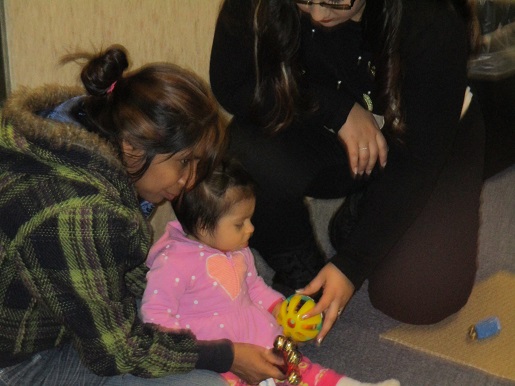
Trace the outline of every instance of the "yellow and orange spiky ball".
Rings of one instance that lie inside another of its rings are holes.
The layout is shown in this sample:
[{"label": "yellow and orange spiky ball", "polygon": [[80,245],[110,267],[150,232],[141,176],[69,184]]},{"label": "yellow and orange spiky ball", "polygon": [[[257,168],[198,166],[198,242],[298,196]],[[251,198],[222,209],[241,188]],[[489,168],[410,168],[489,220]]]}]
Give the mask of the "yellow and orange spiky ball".
[{"label": "yellow and orange spiky ball", "polygon": [[314,307],[316,303],[311,297],[305,295],[295,294],[284,300],[281,306],[277,319],[278,322],[283,328],[284,335],[298,342],[303,342],[315,338],[321,329],[322,323],[322,314],[315,315],[303,320],[301,317]]}]

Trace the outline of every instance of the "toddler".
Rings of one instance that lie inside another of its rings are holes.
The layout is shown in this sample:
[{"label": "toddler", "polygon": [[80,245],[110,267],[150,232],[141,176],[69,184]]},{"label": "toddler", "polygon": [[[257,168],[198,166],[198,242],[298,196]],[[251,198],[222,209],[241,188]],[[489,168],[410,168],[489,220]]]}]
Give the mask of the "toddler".
[{"label": "toddler", "polygon": [[[147,284],[142,303],[142,316],[145,322],[173,329],[190,329],[198,339],[207,340],[226,338],[236,342],[251,343],[272,349],[275,338],[283,332],[276,319],[283,297],[264,283],[263,279],[258,276],[248,241],[254,230],[251,220],[255,205],[255,183],[237,161],[227,159],[215,170],[213,174],[174,202],[174,210],[178,220],[168,223],[165,233],[150,250],[147,264],[150,269],[147,275]],[[299,365],[302,380],[301,385],[331,385],[344,386],[367,385],[311,362],[305,356]],[[231,373],[224,373],[229,385],[246,385],[238,377]],[[286,381],[262,381],[263,385],[287,385]],[[389,380],[376,385],[389,386],[399,385],[397,380]]]}]

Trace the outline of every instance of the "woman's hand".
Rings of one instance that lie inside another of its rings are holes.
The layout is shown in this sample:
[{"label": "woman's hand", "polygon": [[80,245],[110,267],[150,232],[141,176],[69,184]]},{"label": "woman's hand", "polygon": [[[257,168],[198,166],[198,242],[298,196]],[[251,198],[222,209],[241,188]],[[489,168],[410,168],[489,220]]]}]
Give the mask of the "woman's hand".
[{"label": "woman's hand", "polygon": [[322,328],[317,337],[317,342],[320,344],[335,322],[347,304],[354,292],[355,288],[348,278],[332,263],[328,263],[308,285],[297,293],[308,295],[315,294],[323,287],[323,294],[315,307],[305,314],[305,319],[320,313],[324,313],[324,318]]},{"label": "woman's hand", "polygon": [[379,126],[372,114],[357,103],[355,103],[349,114],[345,123],[338,132],[339,139],[345,144],[349,158],[349,162],[351,169],[355,175],[361,175],[365,172],[369,175],[378,160],[382,168],[386,165],[388,148],[386,141],[380,130]]},{"label": "woman's hand", "polygon": [[284,366],[284,359],[280,356],[275,354],[271,349],[267,349],[257,345],[242,343],[234,343],[234,360],[230,371],[249,384],[257,384],[262,381],[269,378],[273,378],[281,380],[285,379],[286,375],[279,370],[278,366]]}]

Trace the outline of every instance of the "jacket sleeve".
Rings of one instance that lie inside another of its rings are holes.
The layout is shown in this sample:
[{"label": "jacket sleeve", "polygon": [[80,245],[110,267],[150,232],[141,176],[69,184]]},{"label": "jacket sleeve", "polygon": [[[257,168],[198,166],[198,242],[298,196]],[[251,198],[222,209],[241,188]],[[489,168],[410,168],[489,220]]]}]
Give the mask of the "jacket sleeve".
[{"label": "jacket sleeve", "polygon": [[359,288],[375,267],[396,243],[420,214],[432,193],[442,170],[452,151],[454,139],[457,132],[464,95],[467,84],[466,67],[468,47],[464,23],[456,14],[443,6],[437,9],[425,9],[422,2],[407,2],[402,29],[403,38],[401,52],[405,70],[402,86],[402,98],[406,115],[407,128],[401,143],[394,140],[389,142],[390,149],[388,163],[381,175],[371,181],[366,196],[366,202],[357,225],[331,261]]},{"label": "jacket sleeve", "polygon": [[267,285],[257,271],[252,253],[248,247],[245,251],[246,262],[248,267],[246,280],[250,297],[254,303],[260,305],[267,311],[273,305],[284,298],[284,296]]},{"label": "jacket sleeve", "polygon": [[[228,371],[233,361],[232,345],[229,341],[209,342],[197,342],[193,335],[185,332],[169,333],[159,332],[145,324],[139,319],[134,295],[126,288],[125,273],[132,267],[144,262],[148,248],[150,237],[147,226],[138,208],[128,208],[111,200],[100,203],[92,204],[85,201],[80,205],[62,205],[56,213],[45,221],[32,236],[32,248],[42,252],[36,259],[26,258],[25,268],[33,289],[55,319],[61,322],[67,335],[71,336],[75,346],[86,366],[99,375],[108,376],[128,373],[143,377],[160,377],[170,374],[189,371],[196,367],[201,359],[204,366],[212,358],[212,366],[207,368],[217,371]],[[57,228],[59,232],[46,232],[47,227]],[[220,358],[226,359],[222,364]]]}]

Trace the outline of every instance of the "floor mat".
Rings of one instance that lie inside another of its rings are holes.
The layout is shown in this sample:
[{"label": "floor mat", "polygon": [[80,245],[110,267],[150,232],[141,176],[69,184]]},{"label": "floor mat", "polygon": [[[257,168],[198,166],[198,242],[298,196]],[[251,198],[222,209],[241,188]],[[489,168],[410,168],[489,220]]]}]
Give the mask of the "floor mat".
[{"label": "floor mat", "polygon": [[[381,334],[382,338],[471,367],[478,369],[499,377],[515,381],[515,274],[503,271],[476,285],[466,306],[457,314],[437,324],[430,326],[419,326],[403,325]],[[498,335],[483,340],[472,340],[468,338],[468,331],[470,326],[492,316],[498,316],[502,328]]]}]

